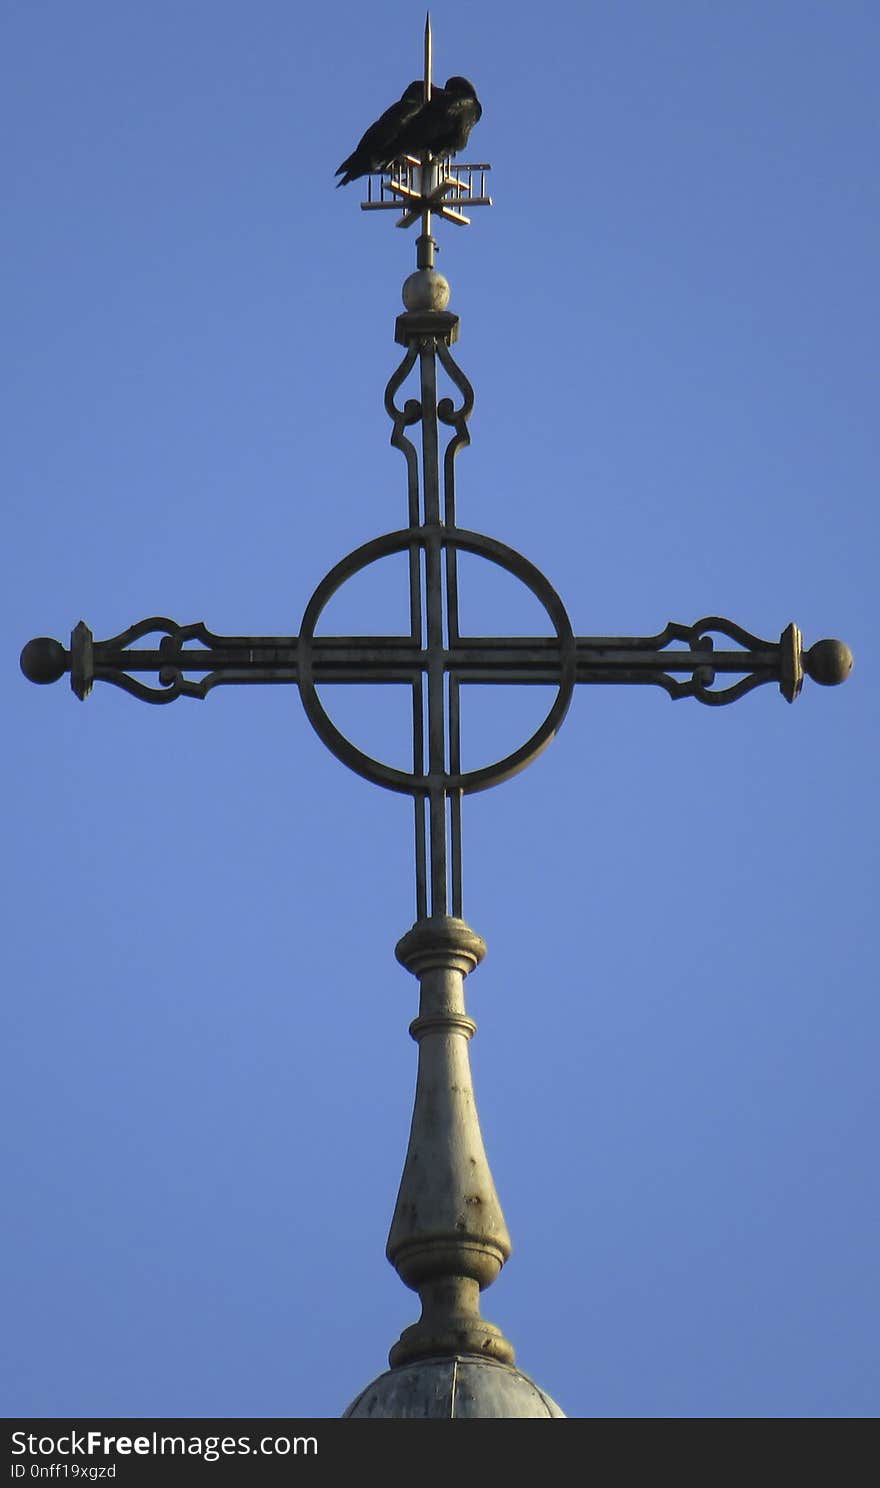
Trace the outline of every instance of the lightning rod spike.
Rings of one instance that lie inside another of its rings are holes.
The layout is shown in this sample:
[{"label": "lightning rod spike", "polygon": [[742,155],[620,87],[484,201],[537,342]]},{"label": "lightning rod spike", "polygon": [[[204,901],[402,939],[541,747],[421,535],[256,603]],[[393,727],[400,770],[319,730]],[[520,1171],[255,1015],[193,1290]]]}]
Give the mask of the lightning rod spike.
[{"label": "lightning rod spike", "polygon": [[424,86],[426,103],[430,101],[432,90],[432,36],[430,14],[428,10],[426,17],[424,39]]}]

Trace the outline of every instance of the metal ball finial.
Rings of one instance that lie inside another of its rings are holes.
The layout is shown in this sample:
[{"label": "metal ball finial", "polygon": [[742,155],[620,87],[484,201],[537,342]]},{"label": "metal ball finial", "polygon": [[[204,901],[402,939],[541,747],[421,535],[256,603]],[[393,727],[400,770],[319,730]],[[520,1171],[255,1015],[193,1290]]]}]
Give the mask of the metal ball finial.
[{"label": "metal ball finial", "polygon": [[67,669],[68,663],[68,653],[56,639],[45,637],[31,639],[23,648],[20,658],[20,667],[25,677],[33,683],[48,684],[59,680]]},{"label": "metal ball finial", "polygon": [[852,671],[854,660],[851,650],[844,642],[834,639],[824,639],[815,643],[805,654],[803,660],[805,670],[812,680],[824,686],[836,686],[844,682]]}]

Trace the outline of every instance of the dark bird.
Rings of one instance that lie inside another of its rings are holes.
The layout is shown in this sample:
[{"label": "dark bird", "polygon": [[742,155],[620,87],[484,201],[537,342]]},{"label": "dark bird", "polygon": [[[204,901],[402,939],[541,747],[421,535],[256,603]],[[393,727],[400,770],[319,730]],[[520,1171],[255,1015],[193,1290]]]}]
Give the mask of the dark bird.
[{"label": "dark bird", "polygon": [[423,108],[424,88],[422,81],[414,81],[406,89],[399,100],[386,110],[367,130],[350,156],[342,162],[335,174],[343,177],[336,185],[341,186],[368,173],[382,171],[406,152],[399,144],[401,133]]},{"label": "dark bird", "polygon": [[397,141],[398,153],[418,155],[428,150],[435,159],[447,157],[463,149],[474,126],[481,118],[482,110],[473,85],[468,79],[454,75],[448,79],[443,89],[435,89],[429,102],[416,112],[400,129]]}]

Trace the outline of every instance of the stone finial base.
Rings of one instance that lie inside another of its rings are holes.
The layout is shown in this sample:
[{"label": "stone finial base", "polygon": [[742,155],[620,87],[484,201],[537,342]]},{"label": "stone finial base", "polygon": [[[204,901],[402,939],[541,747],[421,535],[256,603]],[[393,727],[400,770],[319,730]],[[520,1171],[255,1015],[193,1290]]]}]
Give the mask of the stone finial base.
[{"label": "stone finial base", "polygon": [[409,1146],[387,1247],[388,1257],[403,1281],[421,1296],[422,1318],[406,1330],[389,1355],[392,1366],[420,1358],[446,1354],[474,1354],[512,1364],[514,1351],[499,1330],[479,1317],[479,1292],[494,1281],[512,1248],[488,1164],[476,1110],[467,1045],[476,1027],[465,1011],[463,981],[485,955],[485,943],[460,919],[439,915],[418,922],[399,943],[396,956],[420,981],[420,1012],[409,1029],[419,1045],[419,1067]]},{"label": "stone finial base", "polygon": [[479,1285],[470,1278],[453,1277],[437,1282],[424,1284],[419,1288],[422,1304],[422,1315],[417,1323],[405,1329],[389,1354],[389,1364],[394,1367],[423,1358],[446,1355],[472,1354],[493,1359],[501,1363],[512,1364],[515,1358],[513,1347],[498,1328],[481,1317],[479,1309]]}]

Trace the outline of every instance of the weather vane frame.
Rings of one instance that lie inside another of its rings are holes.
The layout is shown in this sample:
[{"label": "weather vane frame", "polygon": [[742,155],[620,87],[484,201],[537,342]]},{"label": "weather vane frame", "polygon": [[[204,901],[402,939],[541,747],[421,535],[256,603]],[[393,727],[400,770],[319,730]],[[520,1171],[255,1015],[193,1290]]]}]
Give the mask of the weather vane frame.
[{"label": "weather vane frame", "polygon": [[[395,226],[406,229],[421,219],[421,239],[430,240],[432,214],[459,226],[470,226],[470,219],[459,208],[494,205],[486,189],[486,173],[492,169],[488,163],[461,163],[451,166],[447,159],[422,152],[418,155],[407,153],[391,162],[387,169],[367,172],[367,199],[360,204],[363,211],[403,211]],[[424,35],[424,72],[422,84],[422,104],[427,107],[434,93],[432,52],[433,46],[430,18],[427,14]],[[432,263],[422,263],[420,258],[419,267],[431,267]],[[374,195],[374,180],[377,184],[378,195]]]}]

